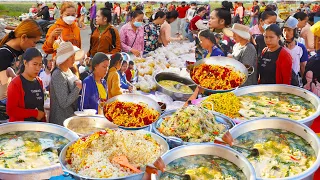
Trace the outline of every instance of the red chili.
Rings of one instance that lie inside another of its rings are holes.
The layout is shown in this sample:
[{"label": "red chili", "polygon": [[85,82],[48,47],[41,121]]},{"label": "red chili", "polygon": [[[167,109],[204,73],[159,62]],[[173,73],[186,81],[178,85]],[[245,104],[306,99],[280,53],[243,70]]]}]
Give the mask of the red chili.
[{"label": "red chili", "polygon": [[3,155],[4,153],[5,152],[0,152],[0,155]]},{"label": "red chili", "polygon": [[213,134],[218,135],[220,133],[218,131],[214,131]]},{"label": "red chili", "polygon": [[72,163],[71,159],[69,159],[68,158],[67,163],[71,165]]},{"label": "red chili", "polygon": [[291,159],[297,161],[299,160],[297,159],[292,156],[290,156]]}]

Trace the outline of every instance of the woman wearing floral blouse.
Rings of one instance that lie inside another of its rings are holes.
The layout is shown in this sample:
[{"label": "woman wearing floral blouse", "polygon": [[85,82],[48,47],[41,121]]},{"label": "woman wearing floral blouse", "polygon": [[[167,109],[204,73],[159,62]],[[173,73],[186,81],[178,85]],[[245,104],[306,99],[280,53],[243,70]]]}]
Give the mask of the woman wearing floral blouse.
[{"label": "woman wearing floral blouse", "polygon": [[160,45],[160,44],[158,41],[158,40],[160,33],[160,27],[164,22],[166,19],[166,15],[164,12],[160,11],[155,14],[154,18],[152,17],[150,18],[150,22],[144,26],[144,54],[148,53],[148,52],[156,50]]}]

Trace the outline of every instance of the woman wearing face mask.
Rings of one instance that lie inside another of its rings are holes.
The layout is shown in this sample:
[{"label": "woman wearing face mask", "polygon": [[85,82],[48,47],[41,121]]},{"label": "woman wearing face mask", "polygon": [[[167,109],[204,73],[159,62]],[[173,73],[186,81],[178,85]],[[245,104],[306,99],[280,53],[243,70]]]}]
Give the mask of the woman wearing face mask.
[{"label": "woman wearing face mask", "polygon": [[7,92],[8,86],[15,75],[12,71],[11,66],[14,62],[19,62],[18,57],[22,55],[26,49],[31,47],[35,47],[41,36],[41,29],[37,22],[33,20],[23,20],[14,31],[12,31],[3,38],[0,44],[0,55],[1,59],[0,68],[0,104],[5,105],[7,101]]},{"label": "woman wearing face mask", "polygon": [[166,19],[166,15],[164,12],[160,11],[154,15],[154,19],[153,17],[150,18],[149,23],[144,26],[144,54],[146,54],[157,49],[160,45],[159,41],[158,41],[160,34],[160,26],[164,23]]},{"label": "woman wearing face mask", "polygon": [[117,28],[113,27],[111,23],[111,11],[106,8],[102,8],[97,12],[96,17],[96,23],[98,26],[94,31],[91,36],[90,41],[90,49],[88,53],[88,57],[92,57],[98,52],[102,52],[106,54],[114,54],[121,51],[121,45],[120,36],[118,31]]},{"label": "woman wearing face mask", "polygon": [[277,19],[277,14],[273,11],[271,9],[267,8],[261,15],[260,13],[259,19],[258,17],[259,21],[258,28],[261,34],[258,34],[256,27],[255,29],[254,27],[255,31],[254,33],[253,30],[250,31],[252,36],[253,36],[253,44],[255,44],[257,52],[258,58],[261,54],[262,50],[266,47],[266,43],[265,43],[263,34],[268,26],[272,24],[275,24]]},{"label": "woman wearing face mask", "polygon": [[281,30],[279,26],[275,24],[271,24],[271,25],[267,27],[264,33],[264,37],[267,47],[263,50],[261,55],[258,60],[258,69],[260,84],[286,84],[290,85],[292,77],[292,58],[289,52],[284,48],[279,45],[280,38],[282,34]]},{"label": "woman wearing face mask", "polygon": [[55,56],[58,45],[61,41],[55,41],[60,38],[60,40],[67,42],[71,42],[74,46],[76,46],[81,49],[81,42],[80,29],[77,24],[76,22],[77,10],[74,4],[71,2],[66,1],[62,3],[61,10],[61,18],[56,21],[54,25],[50,27],[46,36],[46,40],[42,47],[43,51],[47,54],[53,54],[53,56]]},{"label": "woman wearing face mask", "polygon": [[7,113],[9,117],[9,122],[20,121],[32,121],[36,122],[41,121],[45,122],[44,103],[44,96],[43,87],[41,79],[37,77],[42,67],[42,54],[38,49],[34,48],[30,48],[26,50],[23,56],[23,65],[21,69],[22,74],[16,77],[10,84],[8,88],[8,92]]},{"label": "woman wearing face mask", "polygon": [[52,75],[50,85],[50,115],[49,122],[54,124],[63,125],[63,121],[68,118],[72,116],[77,109],[79,93],[82,88],[82,82],[78,78],[78,77],[74,75],[70,69],[74,65],[76,53],[82,53],[79,47],[73,46],[71,42],[62,42],[57,50],[56,66],[54,70],[52,71]]},{"label": "woman wearing face mask", "polygon": [[284,44],[287,48],[289,51],[293,59],[292,69],[293,71],[292,79],[292,83],[290,84],[297,86],[303,86],[301,85],[299,80],[304,73],[306,64],[308,60],[308,53],[306,48],[302,43],[298,43],[295,39],[299,36],[298,35],[297,29],[298,21],[297,19],[291,16],[287,19],[287,20],[284,25],[282,34],[284,38],[285,42]]},{"label": "woman wearing face mask", "polygon": [[178,17],[178,12],[174,10],[175,11],[167,12],[166,15],[166,21],[161,25],[160,32],[160,37],[159,42],[166,46],[172,41],[178,41],[183,39],[183,37],[182,36],[176,37],[171,37],[171,26],[170,24],[174,22]]},{"label": "woman wearing face mask", "polygon": [[119,53],[117,53],[111,56],[110,67],[107,76],[107,80],[108,94],[107,98],[109,99],[115,96],[123,94],[122,93],[122,91],[120,87],[121,86],[120,81],[120,77],[118,73],[121,67],[123,59],[121,54]]},{"label": "woman wearing face mask", "polygon": [[79,103],[82,104],[83,102],[83,108],[86,109],[96,109],[98,113],[98,103],[100,99],[105,100],[107,99],[107,87],[106,80],[104,79],[108,71],[110,61],[107,55],[103,53],[99,52],[97,53],[96,53],[92,60],[92,74],[87,77],[83,82],[85,89],[84,101]]},{"label": "woman wearing face mask", "polygon": [[141,10],[137,10],[132,13],[131,17],[132,17],[131,21],[124,25],[120,30],[120,32],[121,48],[123,52],[131,53],[137,57],[139,57],[142,55],[144,48],[144,35],[143,20],[144,14]]},{"label": "woman wearing face mask", "polygon": [[301,38],[305,41],[303,42],[300,43],[304,43],[306,47],[310,52],[314,50],[314,36],[310,29],[311,27],[311,26],[308,22],[309,19],[307,14],[302,12],[300,12],[295,14],[294,14],[293,18],[294,17],[299,21],[297,26],[300,31],[301,29],[300,36],[300,40]]}]

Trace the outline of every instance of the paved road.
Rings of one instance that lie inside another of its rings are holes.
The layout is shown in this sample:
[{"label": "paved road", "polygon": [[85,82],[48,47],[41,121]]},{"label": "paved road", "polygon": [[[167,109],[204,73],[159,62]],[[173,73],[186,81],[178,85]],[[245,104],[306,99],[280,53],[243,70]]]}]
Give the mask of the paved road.
[{"label": "paved road", "polygon": [[[91,31],[89,26],[87,26],[87,28],[83,30],[81,30],[82,49],[86,52],[89,50],[90,46],[90,35]],[[176,21],[171,24],[172,37],[173,37],[177,36],[175,34],[177,31],[177,21]],[[41,50],[41,52],[43,52],[42,49],[42,44],[37,44],[37,48]],[[118,30],[120,30],[120,29],[124,24],[123,22],[118,28],[117,26]]]}]

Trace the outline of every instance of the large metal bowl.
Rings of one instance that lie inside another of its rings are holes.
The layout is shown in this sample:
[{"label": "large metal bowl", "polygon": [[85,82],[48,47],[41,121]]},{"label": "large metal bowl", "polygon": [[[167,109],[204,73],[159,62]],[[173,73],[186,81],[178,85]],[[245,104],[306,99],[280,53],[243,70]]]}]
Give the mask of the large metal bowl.
[{"label": "large metal bowl", "polygon": [[[154,109],[159,112],[160,115],[161,113],[161,108],[157,102],[151,98],[144,95],[138,94],[121,94],[123,95],[119,95],[112,98],[107,101],[106,104],[109,104],[115,101],[126,102],[139,103],[141,102],[147,104],[149,107]],[[119,128],[129,130],[138,130],[147,128],[151,126],[151,125],[152,124],[141,127],[130,127],[118,126]]]},{"label": "large metal bowl", "polygon": [[188,100],[188,98],[194,93],[184,93],[171,91],[167,89],[159,84],[159,81],[166,80],[170,80],[175,81],[188,85],[194,84],[194,86],[190,86],[190,88],[194,91],[196,87],[196,84],[190,79],[182,77],[175,73],[167,72],[160,72],[154,76],[154,79],[157,85],[157,90],[171,97],[173,100],[184,101]]},{"label": "large metal bowl", "polygon": [[[234,67],[237,70],[241,72],[245,75],[245,79],[244,80],[240,86],[244,84],[246,81],[248,77],[248,71],[246,67],[242,63],[237,60],[231,58],[219,56],[215,56],[217,57],[212,57],[206,58],[196,62],[193,66],[190,71],[190,76],[193,81],[191,72],[193,68],[198,66],[202,64],[215,65]],[[202,87],[204,89],[209,93],[213,93],[226,92],[234,90],[234,89],[238,88],[238,87],[226,90],[215,90],[209,89]],[[200,84],[199,86],[201,87]]]},{"label": "large metal bowl", "polygon": [[[66,157],[66,152],[68,148],[69,147],[77,141],[73,141],[66,145],[61,152],[59,157],[60,163],[64,171],[70,175],[68,176],[70,176],[76,180],[119,180],[141,180],[144,175],[144,172],[137,174],[135,174],[128,176],[116,178],[93,178],[82,176],[70,170],[68,170],[66,166],[67,162],[65,161]],[[142,130],[138,130],[140,131],[135,131],[131,133],[136,133],[151,134],[151,137],[155,139],[161,146],[161,153],[162,155],[168,151],[169,149],[169,147],[166,141],[162,138],[154,133]]]},{"label": "large metal bowl", "polygon": [[[162,160],[163,159],[165,164],[167,165],[171,162],[179,158],[192,155],[214,155],[225,159],[233,163],[241,169],[246,177],[247,180],[254,180],[256,179],[256,175],[254,169],[248,160],[242,155],[238,152],[228,147],[217,144],[200,144],[196,145],[186,145],[174,148],[162,156]],[[161,172],[158,173],[161,175]]]},{"label": "large metal bowl", "polygon": [[281,178],[281,180],[312,180],[313,176],[313,175],[320,165],[320,141],[318,137],[310,128],[305,125],[292,120],[277,118],[266,118],[264,119],[260,119],[248,121],[240,124],[231,129],[230,132],[233,138],[236,138],[245,133],[251,131],[261,129],[281,129],[294,133],[309,142],[312,147],[314,150],[317,157],[317,159],[313,165],[308,169],[302,173],[298,175],[286,178]]},{"label": "large metal bowl", "polygon": [[80,137],[86,135],[93,133],[94,132],[87,132],[83,134],[75,131],[74,128],[85,127],[89,127],[105,129],[106,128],[113,129],[118,127],[118,126],[112,123],[102,116],[74,116],[67,119],[63,122],[64,127],[78,134]]},{"label": "large metal bowl", "polygon": [[[0,134],[3,134],[16,131],[40,131],[47,132],[55,134],[60,135],[66,138],[70,141],[73,141],[79,138],[77,134],[61,126],[53,124],[48,123],[36,122],[18,122],[16,123],[6,123],[0,125]],[[59,163],[51,166],[34,169],[28,169],[24,170],[18,169],[6,169],[0,168],[0,179],[11,180],[19,180],[23,179],[27,180],[31,180],[48,179],[53,176],[61,175],[63,172]]]},{"label": "large metal bowl", "polygon": [[310,127],[315,119],[320,115],[320,98],[311,92],[305,89],[300,88],[295,86],[287,85],[273,84],[269,84],[271,85],[255,85],[243,87],[238,89],[234,91],[235,96],[240,96],[245,95],[250,93],[263,92],[281,92],[288,93],[299,96],[311,102],[314,106],[316,110],[316,112],[312,115],[306,118],[296,121],[302,123]]},{"label": "large metal bowl", "polygon": [[[214,142],[195,143],[191,142],[185,142],[183,141],[179,138],[170,136],[166,136],[158,131],[158,129],[163,121],[165,117],[170,116],[176,112],[176,110],[171,110],[161,115],[157,122],[153,124],[153,132],[154,132],[166,140],[171,148],[172,148],[183,145],[187,145],[206,144],[214,144]],[[230,129],[234,127],[235,125],[235,123],[228,117],[220,113],[210,111],[213,115],[214,113],[217,122],[225,125],[227,129]]]}]

